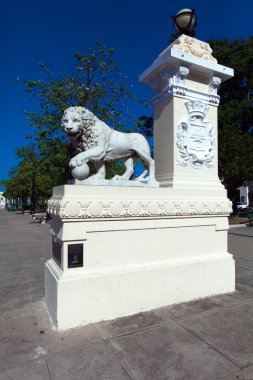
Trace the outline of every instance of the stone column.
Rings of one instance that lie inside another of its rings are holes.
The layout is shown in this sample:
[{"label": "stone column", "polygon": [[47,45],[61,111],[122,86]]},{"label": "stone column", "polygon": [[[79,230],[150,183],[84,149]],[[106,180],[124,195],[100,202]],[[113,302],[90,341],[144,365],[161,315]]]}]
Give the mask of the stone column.
[{"label": "stone column", "polygon": [[233,70],[218,64],[216,59],[212,55],[212,50],[208,44],[182,34],[176,41],[160,54],[153,64],[146,69],[140,77],[140,82],[150,85],[154,92],[153,100],[154,112],[154,157],[156,164],[156,179],[160,182],[160,186],[178,189],[206,189],[212,191],[212,195],[225,196],[225,191],[218,178],[218,166],[217,115],[217,109],[220,99],[217,93],[221,83],[233,76]]}]

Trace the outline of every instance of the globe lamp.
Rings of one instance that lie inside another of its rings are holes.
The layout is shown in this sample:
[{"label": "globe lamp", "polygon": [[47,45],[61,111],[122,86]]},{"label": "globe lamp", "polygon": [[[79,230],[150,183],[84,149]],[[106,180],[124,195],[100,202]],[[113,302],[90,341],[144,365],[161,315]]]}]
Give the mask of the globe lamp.
[{"label": "globe lamp", "polygon": [[197,19],[196,15],[195,10],[193,10],[185,8],[186,9],[182,9],[174,16],[173,17],[173,23],[176,30],[179,36],[182,34],[189,35],[187,36],[195,37],[196,33],[195,29],[197,25]]}]

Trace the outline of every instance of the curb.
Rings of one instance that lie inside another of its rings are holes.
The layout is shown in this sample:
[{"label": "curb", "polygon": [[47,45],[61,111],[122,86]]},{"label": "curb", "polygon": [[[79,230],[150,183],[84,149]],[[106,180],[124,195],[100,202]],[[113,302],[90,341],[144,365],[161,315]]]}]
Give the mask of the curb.
[{"label": "curb", "polygon": [[233,224],[229,225],[229,230],[231,228],[246,227],[248,226],[248,223],[244,223],[246,224]]}]

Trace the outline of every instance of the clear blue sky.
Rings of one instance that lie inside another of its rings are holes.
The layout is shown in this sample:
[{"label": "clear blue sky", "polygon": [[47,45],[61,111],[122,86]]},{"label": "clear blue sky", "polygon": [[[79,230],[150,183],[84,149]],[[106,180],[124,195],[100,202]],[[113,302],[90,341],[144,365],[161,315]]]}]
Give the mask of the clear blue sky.
[{"label": "clear blue sky", "polygon": [[[195,8],[198,18],[197,38],[205,41],[210,39],[227,38],[231,40],[237,38],[246,38],[253,34],[252,20],[253,6],[252,0],[233,2],[229,0],[214,0],[210,1],[198,0],[176,1],[166,0],[133,0],[123,1],[109,0],[105,1],[97,0],[92,1],[80,0],[46,0],[40,1],[34,0],[4,1],[1,6],[0,24],[1,52],[0,70],[1,76],[1,128],[0,151],[1,156],[0,175],[0,180],[8,178],[8,171],[17,164],[13,149],[26,143],[24,136],[31,131],[23,113],[24,109],[29,110],[34,109],[34,101],[24,92],[21,82],[15,82],[17,78],[40,79],[40,70],[37,63],[43,61],[55,72],[67,72],[73,68],[75,51],[84,52],[87,47],[93,47],[96,40],[100,40],[109,47],[115,48],[115,58],[122,72],[127,75],[136,95],[149,99],[151,91],[145,86],[138,83],[138,76],[156,59],[158,55],[168,44],[169,35],[174,32],[171,19],[173,15],[183,8]],[[137,119],[145,111],[137,107],[128,110],[135,115]]]}]

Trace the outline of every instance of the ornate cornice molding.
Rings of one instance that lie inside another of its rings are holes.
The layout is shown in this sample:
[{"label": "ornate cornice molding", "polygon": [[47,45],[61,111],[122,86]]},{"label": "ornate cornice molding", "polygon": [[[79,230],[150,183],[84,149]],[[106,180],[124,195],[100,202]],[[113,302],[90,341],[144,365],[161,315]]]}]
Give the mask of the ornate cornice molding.
[{"label": "ornate cornice molding", "polygon": [[186,99],[194,99],[203,101],[208,104],[218,106],[220,101],[220,96],[217,94],[221,81],[220,77],[214,76],[210,82],[206,92],[187,86],[186,79],[190,71],[188,67],[183,65],[180,65],[177,70],[173,71],[167,70],[161,71],[157,77],[153,77],[150,81],[150,84],[154,93],[152,100],[154,104],[158,103],[166,99],[166,98],[174,96]]},{"label": "ornate cornice molding", "polygon": [[99,199],[86,198],[82,200],[70,199],[65,198],[61,199],[57,198],[50,198],[48,205],[48,212],[53,216],[58,216],[63,219],[89,219],[112,218],[132,218],[177,216],[220,215],[227,215],[232,212],[231,202],[228,200],[219,200],[215,199],[211,200],[199,200],[165,199],[163,198],[154,200],[136,199]]}]

